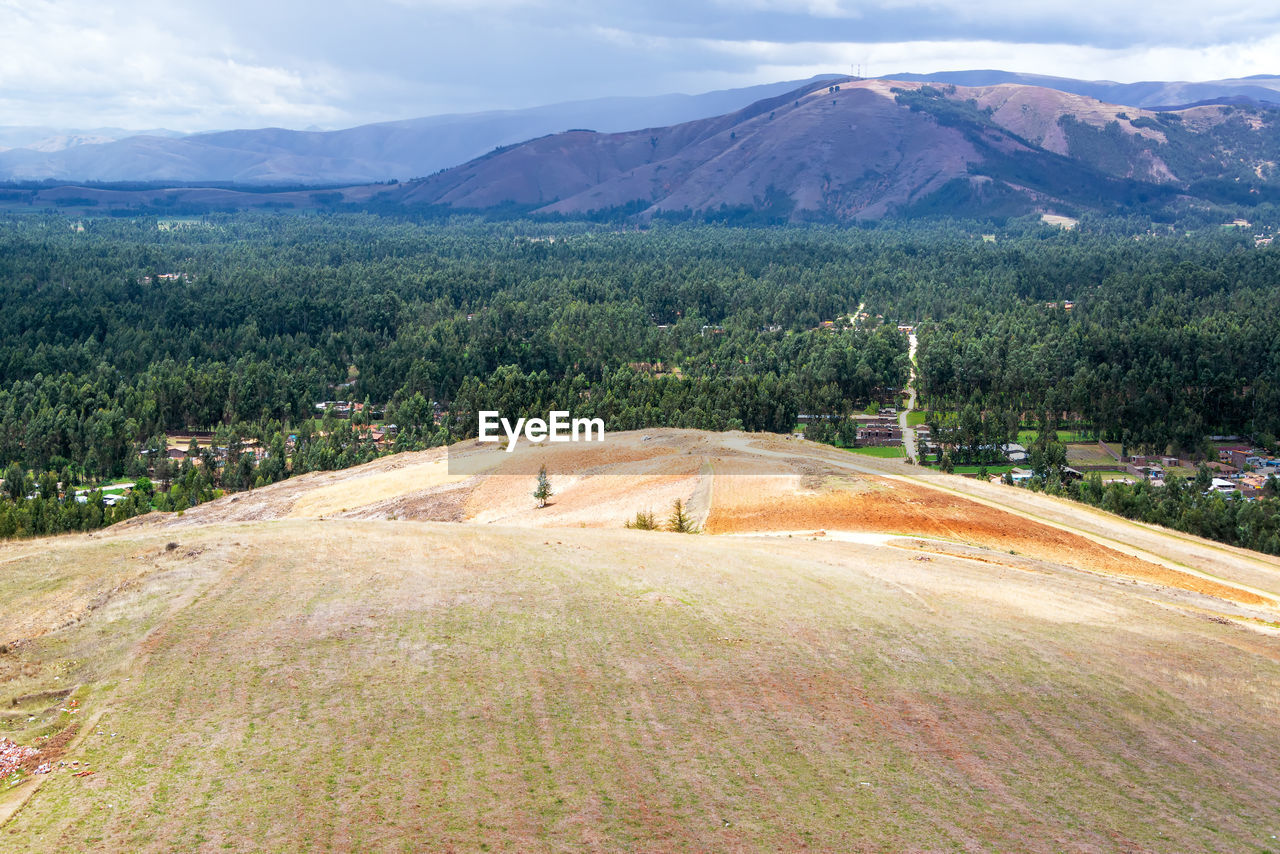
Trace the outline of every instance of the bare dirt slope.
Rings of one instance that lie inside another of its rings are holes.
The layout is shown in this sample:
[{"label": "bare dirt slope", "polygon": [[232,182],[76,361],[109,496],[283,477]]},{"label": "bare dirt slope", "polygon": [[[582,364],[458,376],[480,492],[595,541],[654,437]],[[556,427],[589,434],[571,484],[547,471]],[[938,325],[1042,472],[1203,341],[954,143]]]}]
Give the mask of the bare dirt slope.
[{"label": "bare dirt slope", "polygon": [[[316,473],[200,506],[179,516],[156,514],[129,522],[129,526],[183,528],[221,522],[292,518],[341,518],[440,521],[537,527],[595,527],[616,530],[642,510],[664,519],[677,497],[688,503],[700,527],[713,534],[837,531],[899,534],[926,538],[926,549],[944,542],[984,548],[995,561],[1013,553],[1087,571],[1109,574],[1208,597],[1237,617],[1243,605],[1251,618],[1280,620],[1280,561],[1189,536],[1143,526],[1066,501],[1013,488],[940,475],[896,461],[859,456],[804,441],[773,436],[674,430],[654,430],[611,434],[603,445],[571,444],[521,448],[511,454],[475,443],[387,458],[342,472]],[[539,509],[531,496],[539,464],[547,464],[554,495],[548,507]]]},{"label": "bare dirt slope", "polygon": [[[39,747],[53,772],[0,780],[0,838],[13,850],[688,850],[996,850],[1063,851],[1274,850],[1280,831],[1280,744],[1271,725],[1280,702],[1276,561],[1118,520],[1059,501],[780,438],[661,430],[611,436],[605,448],[500,453],[469,447],[389,458],[351,471],[311,475],[173,516],[156,515],[97,533],[0,546],[0,737]],[[662,511],[673,497],[691,499],[707,535],[692,536],[621,529],[638,508]],[[530,494],[538,462],[552,471],[553,505],[537,511]]]}]

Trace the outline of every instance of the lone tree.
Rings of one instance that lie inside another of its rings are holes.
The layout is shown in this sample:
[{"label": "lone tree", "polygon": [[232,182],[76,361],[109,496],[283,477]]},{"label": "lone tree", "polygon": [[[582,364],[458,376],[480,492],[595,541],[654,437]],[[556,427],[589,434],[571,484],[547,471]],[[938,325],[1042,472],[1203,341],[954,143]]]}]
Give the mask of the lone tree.
[{"label": "lone tree", "polygon": [[672,512],[668,520],[667,527],[668,531],[680,533],[698,533],[697,529],[692,520],[686,512],[684,502],[678,498],[674,502]]},{"label": "lone tree", "polygon": [[532,495],[538,500],[538,508],[546,507],[547,500],[553,493],[547,475],[545,464],[540,467],[538,475],[537,486]]}]

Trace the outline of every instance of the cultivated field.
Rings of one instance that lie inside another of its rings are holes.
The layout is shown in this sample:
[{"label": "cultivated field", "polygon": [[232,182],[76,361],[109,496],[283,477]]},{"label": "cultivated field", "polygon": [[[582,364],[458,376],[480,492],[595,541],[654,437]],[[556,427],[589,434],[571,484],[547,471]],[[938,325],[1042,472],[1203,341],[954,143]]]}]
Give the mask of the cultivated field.
[{"label": "cultivated field", "polygon": [[[0,737],[38,747],[53,771],[0,780],[0,838],[6,850],[687,850],[799,850],[1264,851],[1280,849],[1280,741],[1272,726],[1280,703],[1280,564],[1271,559],[1127,522],[1067,502],[785,439],[654,430],[623,436],[591,455],[576,447],[536,453],[552,473],[552,507],[535,510],[527,458],[455,447],[511,474],[481,475],[438,452],[404,455],[345,472],[311,475],[172,516],[153,515],[96,534],[0,545]],[[622,522],[644,508],[662,515],[674,497],[692,501],[702,536],[622,530]]]}]

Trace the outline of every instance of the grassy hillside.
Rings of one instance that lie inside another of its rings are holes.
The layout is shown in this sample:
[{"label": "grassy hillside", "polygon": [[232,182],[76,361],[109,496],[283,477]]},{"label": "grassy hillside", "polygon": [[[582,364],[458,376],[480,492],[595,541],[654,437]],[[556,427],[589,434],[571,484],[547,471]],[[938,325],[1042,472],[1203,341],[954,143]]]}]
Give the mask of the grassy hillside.
[{"label": "grassy hillside", "polygon": [[[634,850],[1275,850],[1280,829],[1280,745],[1271,725],[1280,695],[1276,561],[1119,521],[1042,496],[941,476],[905,477],[912,466],[789,443],[806,476],[752,473],[729,453],[747,441],[672,431],[644,444],[706,476],[678,475],[649,494],[703,496],[703,517],[726,529],[735,517],[774,527],[770,536],[698,536],[580,527],[578,503],[645,497],[635,478],[560,479],[550,521],[499,507],[518,492],[479,478],[486,514],[459,503],[456,523],[282,516],[328,511],[339,493],[386,508],[387,494],[440,467],[430,454],[373,463],[339,488],[341,473],[295,479],[245,496],[257,521],[231,521],[240,505],[213,503],[182,519],[137,520],[101,533],[0,545],[0,737],[40,747],[53,772],[0,780],[0,837],[15,850]],[[1268,593],[1234,600],[1129,573],[1135,560],[1154,567],[1177,558],[1184,574]],[[780,526],[817,510],[811,501],[828,499],[824,532],[789,533]],[[826,456],[883,471],[844,481],[815,467]],[[952,532],[915,537],[873,533],[877,524]],[[717,463],[706,466],[674,441],[700,442]],[[1002,514],[1024,520],[1016,540],[1000,534]],[[787,517],[762,514],[788,492]],[[1007,509],[988,508],[990,495],[1007,495]],[[459,488],[445,477],[426,491]]]},{"label": "grassy hillside", "polygon": [[[20,646],[15,657],[39,671],[8,682],[8,692],[32,690],[55,674],[78,688],[82,740],[73,754],[96,772],[87,778],[56,770],[2,832],[26,851],[84,845],[111,850],[738,849],[900,850],[907,848],[1267,850],[1280,819],[1274,770],[1280,751],[1268,722],[1280,687],[1280,664],[1269,639],[1242,644],[1239,629],[1176,613],[1093,580],[939,557],[926,561],[858,544],[773,543],[638,533],[493,531],[414,523],[290,522],[211,527],[187,535],[171,550],[162,536],[57,541],[38,562],[45,595],[67,595],[90,566],[107,566],[77,598],[81,603],[141,574],[73,626]],[[0,583],[4,602],[23,595],[28,578],[11,570]]]}]

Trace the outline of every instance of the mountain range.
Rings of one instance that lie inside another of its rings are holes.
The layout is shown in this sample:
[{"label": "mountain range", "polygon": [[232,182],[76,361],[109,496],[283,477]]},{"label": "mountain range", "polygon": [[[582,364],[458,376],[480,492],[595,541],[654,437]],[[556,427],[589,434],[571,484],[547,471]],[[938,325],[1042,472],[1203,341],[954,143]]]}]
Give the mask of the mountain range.
[{"label": "mountain range", "polygon": [[[6,204],[104,210],[164,210],[194,213],[223,208],[293,208],[467,211],[501,209],[517,214],[649,218],[707,215],[738,221],[840,221],[926,215],[1017,215],[1036,212],[1073,215],[1090,210],[1156,213],[1219,206],[1235,209],[1280,200],[1280,108],[1253,100],[1154,110],[1111,103],[1061,89],[1008,81],[972,86],[908,80],[817,78],[725,113],[667,125],[614,132],[578,128],[495,148],[468,162],[415,180],[274,192],[224,188],[37,187],[0,193]],[[339,132],[353,149],[373,142],[386,125]],[[747,94],[739,90],[683,105],[647,108],[696,110]],[[416,131],[404,129],[397,142],[404,157],[413,148]],[[617,123],[626,121],[616,102],[598,103],[597,118],[612,110]],[[156,149],[192,140],[152,140]],[[319,147],[307,157],[329,157]]]},{"label": "mountain range", "polygon": [[[79,130],[42,127],[0,127],[0,181],[150,182],[328,186],[413,179],[458,165],[498,148],[578,127],[609,133],[673,125],[735,112],[759,100],[781,95],[807,84],[833,80],[839,75],[825,75],[809,81],[792,81],[692,95],[609,97],[522,109],[432,116],[329,131],[270,128],[186,134],[168,130],[128,131],[113,127]],[[1081,95],[1111,104],[1159,109],[1203,103],[1280,104],[1280,76],[1266,76],[1202,82],[1148,82],[1124,84],[987,70],[922,74],[904,73],[885,78],[904,82],[935,82],[970,87],[1016,84]]]},{"label": "mountain range", "polygon": [[1280,75],[1263,75],[1203,82],[1155,81],[1120,83],[1109,81],[1090,81],[1050,76],[991,70],[964,71],[921,74],[904,73],[892,75],[885,79],[913,82],[937,82],[969,87],[976,87],[1006,84],[1028,85],[1082,95],[1108,103],[1159,110],[1213,103],[1249,103],[1280,105]]},{"label": "mountain range", "polygon": [[692,95],[676,94],[646,97],[610,97],[513,110],[445,115],[365,125],[336,131],[305,131],[276,128],[237,130],[176,136],[170,131],[126,136],[98,132],[78,132],[83,139],[97,144],[57,145],[77,132],[14,128],[0,129],[0,146],[8,139],[34,138],[37,145],[0,152],[0,181],[68,181],[275,184],[356,184],[424,176],[469,160],[501,146],[572,128],[619,131],[678,123],[737,110],[757,100],[795,89],[802,81],[789,81]]},{"label": "mountain range", "polygon": [[573,132],[533,140],[400,188],[387,196],[401,203],[476,209],[515,204],[540,214],[578,215],[627,210],[642,217],[708,212],[770,220],[839,220],[936,213],[1019,213],[1168,207],[1209,202],[1247,204],[1280,198],[1280,110],[1217,104],[1160,112],[1111,104],[1054,89],[1017,84],[964,87],[903,81],[849,79],[810,85],[728,115],[668,127],[617,134]]}]

